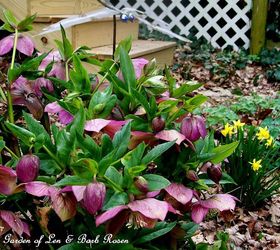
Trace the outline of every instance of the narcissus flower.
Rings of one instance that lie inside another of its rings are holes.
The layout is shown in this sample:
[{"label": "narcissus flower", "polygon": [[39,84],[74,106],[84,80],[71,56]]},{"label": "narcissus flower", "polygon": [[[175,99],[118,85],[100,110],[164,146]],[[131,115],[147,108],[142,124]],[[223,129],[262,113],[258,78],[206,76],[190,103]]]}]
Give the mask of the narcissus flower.
[{"label": "narcissus flower", "polygon": [[268,129],[266,126],[265,128],[259,127],[259,131],[260,132],[256,133],[257,139],[261,141],[264,140],[268,140],[270,138],[270,134]]},{"label": "narcissus flower", "polygon": [[262,167],[261,164],[262,160],[255,161],[257,160],[255,159],[253,159],[253,162],[248,162],[251,164],[253,171],[257,171]]},{"label": "narcissus flower", "polygon": [[[27,36],[20,34],[18,37],[17,45],[16,49],[23,54],[27,55],[28,56],[32,56],[34,49],[35,46],[34,45],[33,41]],[[13,34],[3,38],[0,42],[0,56],[4,55],[11,51],[14,45],[14,36]]]},{"label": "narcissus flower", "polygon": [[222,135],[225,137],[228,135],[230,136],[234,133],[233,130],[234,132],[234,127],[230,125],[228,124],[230,123],[226,123],[226,124],[223,130],[221,130]]},{"label": "narcissus flower", "polygon": [[246,124],[244,123],[243,123],[239,120],[233,122],[234,124],[234,129],[237,130],[240,128],[241,128]]},{"label": "narcissus flower", "polygon": [[16,171],[18,179],[22,182],[30,182],[36,179],[39,173],[39,169],[40,161],[38,157],[38,156],[30,154],[22,156],[18,163],[16,167]]},{"label": "narcissus flower", "polygon": [[197,202],[193,204],[192,209],[191,217],[194,222],[198,224],[202,222],[205,217],[208,213],[209,209],[216,209],[220,211],[230,210],[234,210],[235,208],[237,198],[231,195],[227,194],[217,194],[205,200],[200,200],[199,197]]},{"label": "narcissus flower", "polygon": [[273,137],[270,136],[270,137],[267,141],[265,145],[266,145],[266,147],[274,146],[273,145]]},{"label": "narcissus flower", "polygon": [[30,233],[28,224],[23,221],[16,215],[13,212],[4,210],[0,210],[0,236],[4,235],[6,233],[10,230],[14,231],[14,232],[20,236],[24,233],[29,236],[30,236]]},{"label": "narcissus flower", "polygon": [[197,141],[200,137],[205,138],[205,137],[207,134],[207,132],[204,120],[201,116],[190,116],[192,117],[188,117],[184,118],[181,124],[181,132],[185,137],[187,139],[192,142]]}]

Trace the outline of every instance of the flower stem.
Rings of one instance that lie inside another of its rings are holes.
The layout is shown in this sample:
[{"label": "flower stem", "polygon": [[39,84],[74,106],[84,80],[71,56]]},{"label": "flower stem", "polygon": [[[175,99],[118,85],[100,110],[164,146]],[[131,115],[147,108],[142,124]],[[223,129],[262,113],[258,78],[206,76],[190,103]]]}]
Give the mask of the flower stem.
[{"label": "flower stem", "polygon": [[[8,112],[9,120],[11,123],[15,123],[14,122],[13,106],[12,99],[10,91],[10,84],[7,89],[7,96]],[[13,46],[12,59],[11,63],[10,70],[13,70],[14,68],[16,53],[17,44],[18,40],[18,31],[19,30],[15,29],[14,42]]]},{"label": "flower stem", "polygon": [[69,60],[71,59],[68,59],[65,63],[65,78],[68,83],[69,80]]},{"label": "flower stem", "polygon": [[43,144],[43,148],[47,153],[58,165],[61,169],[61,170],[65,168],[64,167],[60,162],[56,156],[44,145]]},{"label": "flower stem", "polygon": [[18,160],[19,158],[11,149],[6,146],[5,147],[5,148],[11,155],[12,156],[16,159]]},{"label": "flower stem", "polygon": [[15,68],[14,67],[16,52],[17,45],[18,39],[18,31],[16,28],[15,31],[14,42],[13,49],[12,58],[11,65],[11,69]]},{"label": "flower stem", "polygon": [[109,73],[113,68],[116,64],[116,62],[114,62],[109,69],[107,73],[106,71],[106,73],[97,85],[93,92],[93,94],[98,90],[101,85],[106,79]]}]

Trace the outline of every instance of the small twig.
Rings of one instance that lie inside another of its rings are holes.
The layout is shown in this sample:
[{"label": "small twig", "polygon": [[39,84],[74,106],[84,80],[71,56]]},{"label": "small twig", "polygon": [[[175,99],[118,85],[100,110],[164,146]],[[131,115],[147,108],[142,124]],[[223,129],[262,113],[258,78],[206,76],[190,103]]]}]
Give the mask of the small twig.
[{"label": "small twig", "polygon": [[116,46],[116,27],[117,29],[116,24],[116,15],[113,15],[113,49],[112,58],[114,61],[114,57]]}]

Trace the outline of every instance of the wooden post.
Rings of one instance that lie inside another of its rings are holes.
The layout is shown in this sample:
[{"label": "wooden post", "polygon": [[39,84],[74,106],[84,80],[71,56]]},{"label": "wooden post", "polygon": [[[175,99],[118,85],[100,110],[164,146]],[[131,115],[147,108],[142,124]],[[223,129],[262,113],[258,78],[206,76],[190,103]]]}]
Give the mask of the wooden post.
[{"label": "wooden post", "polygon": [[261,50],[264,46],[265,45],[266,29],[266,23],[268,7],[268,0],[253,0],[252,20],[251,29],[251,35],[250,50],[250,54],[259,54]]}]

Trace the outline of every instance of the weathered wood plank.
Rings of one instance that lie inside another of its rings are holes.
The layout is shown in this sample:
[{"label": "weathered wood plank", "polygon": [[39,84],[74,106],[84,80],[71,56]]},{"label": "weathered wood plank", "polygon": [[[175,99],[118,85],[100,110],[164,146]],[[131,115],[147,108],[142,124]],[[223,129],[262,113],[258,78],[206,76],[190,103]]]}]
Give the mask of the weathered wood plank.
[{"label": "weathered wood plank", "polygon": [[[112,44],[113,38],[113,25],[112,18],[104,20],[100,20],[79,25],[73,27],[73,41],[75,48],[82,45],[86,45],[90,47],[97,47]],[[138,31],[139,27],[138,22],[128,23],[124,23],[117,19],[117,35],[116,40],[118,42],[131,35],[134,41],[138,38]]]},{"label": "weathered wood plank", "polygon": [[30,0],[30,12],[32,13],[36,13],[39,15],[69,15],[80,14],[98,9],[98,8],[102,7],[100,3],[96,0],[70,0],[72,1],[66,0]]},{"label": "weathered wood plank", "polygon": [[30,14],[29,7],[29,0],[0,0],[0,19],[4,18],[3,17],[3,10],[6,9],[7,9],[13,12],[13,13],[17,19],[21,20],[23,19]]},{"label": "weathered wood plank", "polygon": [[[132,58],[143,57],[149,60],[156,58],[156,59],[158,63],[161,67],[165,65],[171,65],[173,61],[173,53],[176,46],[176,43],[173,42],[155,41],[137,40],[132,42],[132,48],[130,52],[130,55]],[[112,57],[112,45],[106,45],[108,46],[104,46],[92,49],[92,53],[97,54],[98,59],[104,60]]]}]

